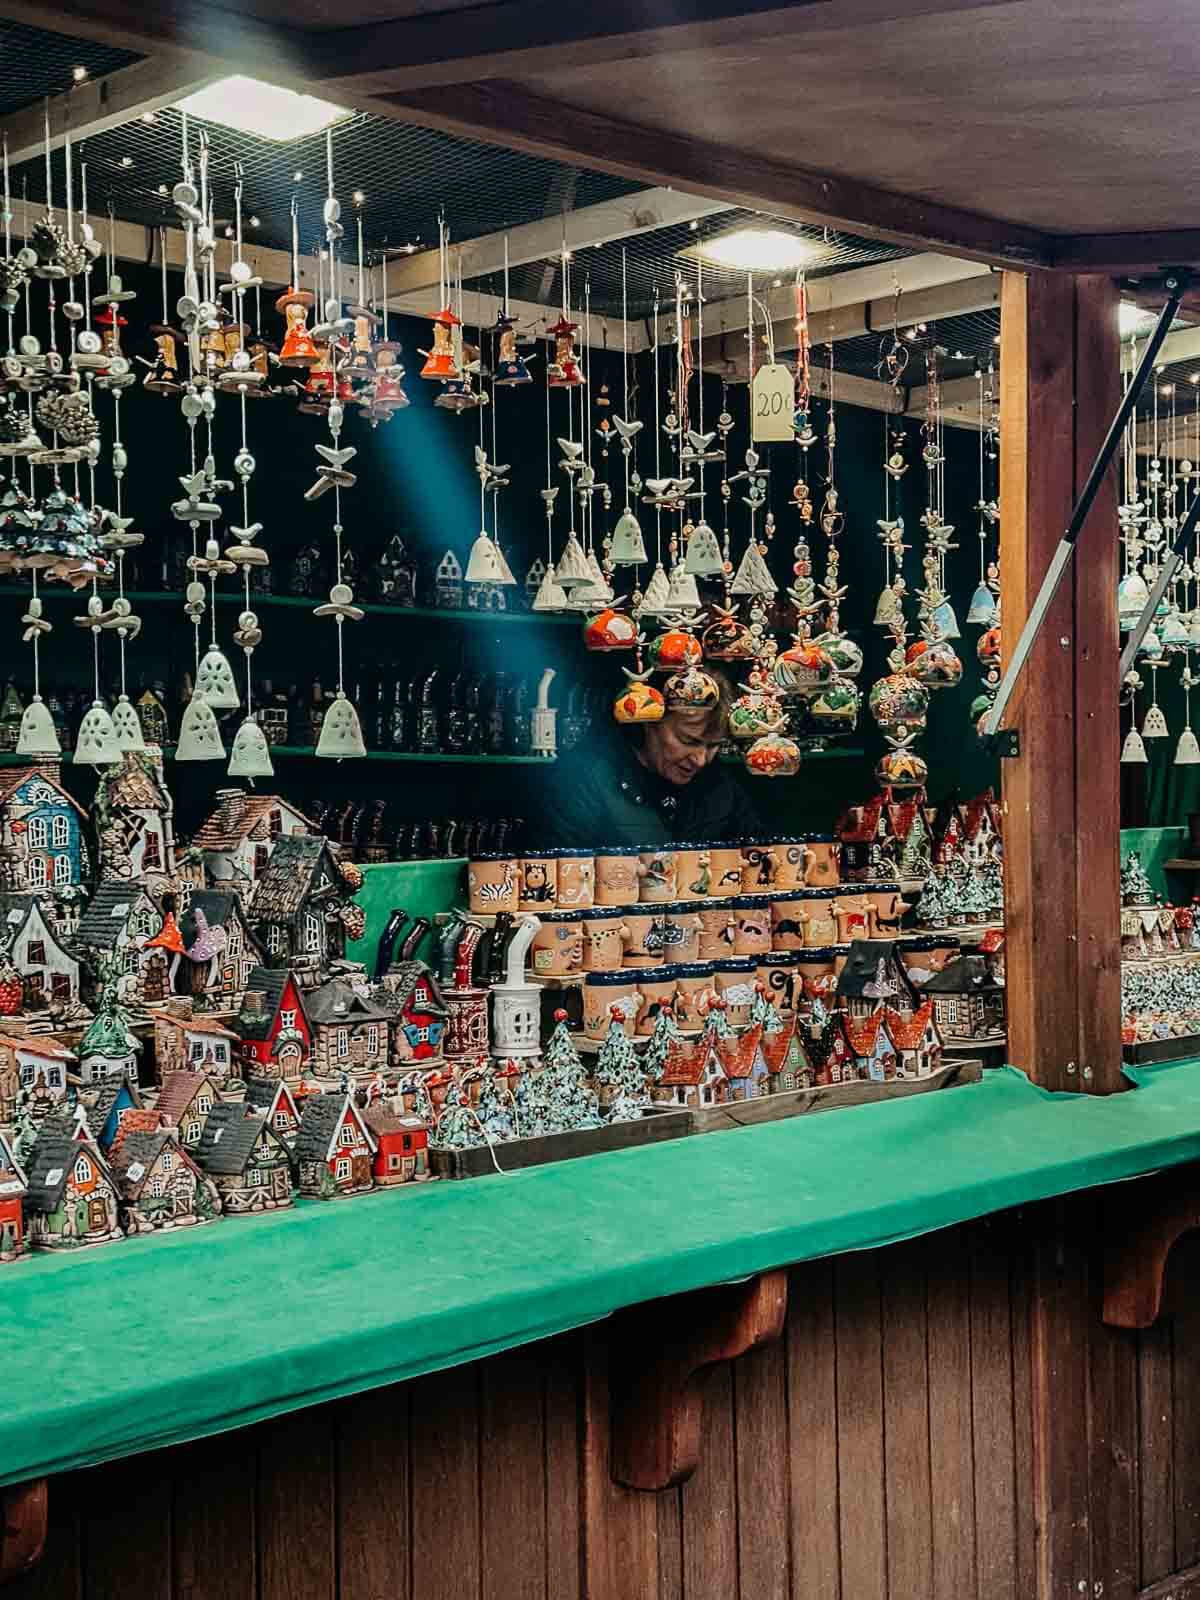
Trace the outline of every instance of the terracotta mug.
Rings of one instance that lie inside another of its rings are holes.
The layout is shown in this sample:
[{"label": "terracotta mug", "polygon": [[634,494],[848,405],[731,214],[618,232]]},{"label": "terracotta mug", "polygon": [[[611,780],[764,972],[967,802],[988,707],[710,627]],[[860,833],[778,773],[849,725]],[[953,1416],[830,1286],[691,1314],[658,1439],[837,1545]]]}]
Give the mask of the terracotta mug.
[{"label": "terracotta mug", "polygon": [[874,919],[874,905],[865,892],[838,894],[833,903],[833,914],[837,929],[837,941],[843,943],[858,939],[871,938]]},{"label": "terracotta mug", "polygon": [[676,898],[676,852],[672,847],[641,852],[639,860],[639,902],[655,904],[673,902]]},{"label": "terracotta mug", "polygon": [[771,905],[772,950],[786,952],[800,950],[804,947],[807,918],[803,892],[793,892],[772,896]]},{"label": "terracotta mug", "polygon": [[564,853],[557,862],[556,904],[562,910],[582,910],[591,908],[594,902],[594,881],[595,877],[594,860],[591,855]]},{"label": "terracotta mug", "polygon": [[825,887],[836,885],[840,880],[840,847],[833,835],[811,834],[804,836],[803,842],[806,852],[806,862],[803,881],[806,886]]},{"label": "terracotta mug", "polygon": [[834,945],[835,972],[839,977],[846,964],[850,954],[850,945],[839,943]]},{"label": "terracotta mug", "polygon": [[718,997],[725,1003],[727,1020],[735,1026],[749,1022],[757,987],[757,964],[754,958],[733,956],[715,961],[715,986]]},{"label": "terracotta mug", "polygon": [[741,843],[737,841],[720,841],[709,846],[711,885],[710,893],[716,897],[729,897],[742,893],[742,874],[743,856]]},{"label": "terracotta mug", "polygon": [[838,925],[834,917],[835,891],[831,889],[807,889],[800,901],[806,918],[804,938],[806,947],[822,947],[835,944],[838,940]]},{"label": "terracotta mug", "polygon": [[699,954],[701,960],[710,960],[729,955],[733,949],[734,912],[732,907],[726,904],[718,907],[700,908],[697,913],[700,919]]},{"label": "terracotta mug", "polygon": [[776,886],[781,850],[771,842],[745,843],[742,850],[741,889],[742,894],[758,894]]},{"label": "terracotta mug", "polygon": [[602,906],[627,906],[637,903],[639,896],[639,852],[637,847],[607,847],[598,851],[595,858],[594,904]]},{"label": "terracotta mug", "polygon": [[757,978],[771,1003],[782,1013],[790,1013],[794,1010],[799,986],[799,955],[790,950],[765,954],[758,959]]},{"label": "terracotta mug", "polygon": [[899,935],[902,919],[911,906],[903,898],[899,883],[895,882],[865,883],[862,892],[873,907],[871,936],[879,938],[893,938]]},{"label": "terracotta mug", "polygon": [[530,966],[535,975],[545,977],[559,977],[578,972],[583,966],[584,937],[581,913],[544,913],[531,945]]},{"label": "terracotta mug", "polygon": [[807,948],[797,956],[797,974],[804,997],[809,1000],[818,997],[825,999],[829,994],[837,974],[836,952],[834,946]]},{"label": "terracotta mug", "polygon": [[733,901],[734,920],[733,941],[734,953],[739,956],[757,956],[772,950],[772,931],[771,902],[767,896],[758,895],[752,896],[740,896]]},{"label": "terracotta mug", "polygon": [[557,869],[557,858],[548,852],[523,857],[520,863],[518,905],[520,911],[539,912],[553,907],[556,899]]},{"label": "terracotta mug", "polygon": [[628,932],[624,919],[624,911],[594,909],[582,916],[583,944],[583,968],[589,971],[615,970],[622,965]]},{"label": "terracotta mug", "polygon": [[518,859],[504,853],[479,855],[468,863],[467,876],[469,908],[475,914],[489,914],[503,912],[515,913],[518,909],[518,897],[520,873]]},{"label": "terracotta mug", "polygon": [[712,854],[708,844],[694,847],[682,847],[677,850],[676,871],[677,896],[681,900],[701,900],[709,898],[712,893]]},{"label": "terracotta mug", "polygon": [[674,966],[665,965],[660,968],[649,970],[639,977],[638,984],[641,995],[641,1000],[635,1023],[635,1033],[639,1035],[650,1035],[664,1006],[674,1006],[680,969]]},{"label": "terracotta mug", "polygon": [[626,1033],[632,1037],[641,998],[640,987],[637,976],[628,972],[589,972],[585,980],[583,1036],[595,1040],[603,1040],[608,1031],[614,1005],[620,1010],[622,1025]]},{"label": "terracotta mug", "polygon": [[698,1030],[704,1026],[704,1010],[708,997],[715,993],[715,964],[711,962],[700,962],[682,969],[676,984],[675,1013],[678,1026],[685,1031]]},{"label": "terracotta mug", "polygon": [[916,936],[901,939],[897,945],[897,953],[911,981],[920,985],[944,969],[948,962],[960,953],[959,941],[942,936]]},{"label": "terracotta mug", "polygon": [[688,964],[700,960],[700,944],[703,927],[700,913],[693,903],[677,902],[663,907],[664,931],[664,956],[673,963]]},{"label": "terracotta mug", "polygon": [[799,836],[785,836],[768,842],[776,857],[776,869],[772,886],[773,892],[787,892],[805,886],[812,853],[804,838]]},{"label": "terracotta mug", "polygon": [[664,920],[661,910],[634,906],[625,911],[624,921],[629,934],[622,964],[626,967],[648,967],[661,965],[664,960]]}]

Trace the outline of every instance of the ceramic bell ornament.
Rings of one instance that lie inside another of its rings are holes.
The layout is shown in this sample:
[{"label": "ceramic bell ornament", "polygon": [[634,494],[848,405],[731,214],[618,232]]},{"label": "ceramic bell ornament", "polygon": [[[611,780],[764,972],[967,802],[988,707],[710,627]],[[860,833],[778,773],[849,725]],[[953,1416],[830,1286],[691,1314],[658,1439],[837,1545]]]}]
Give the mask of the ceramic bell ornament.
[{"label": "ceramic bell ornament", "polygon": [[499,548],[486,530],[482,530],[475,540],[471,550],[465,574],[465,581],[472,583],[513,584],[515,579]]},{"label": "ceramic bell ornament", "polygon": [[338,760],[365,756],[366,748],[357,712],[351,702],[340,689],[327,711],[322,722],[320,736],[315,753],[318,757]]},{"label": "ceramic bell ornament", "polygon": [[23,713],[15,753],[24,756],[55,756],[61,754],[61,745],[51,712],[38,694],[34,694]]},{"label": "ceramic bell ornament", "polygon": [[531,609],[536,612],[555,612],[568,608],[568,595],[557,579],[555,566],[548,566],[544,574],[531,603]]},{"label": "ceramic bell ornament", "polygon": [[85,714],[80,725],[73,756],[74,763],[98,766],[118,763],[123,756],[112,719],[107,709],[100,700],[96,700]]},{"label": "ceramic bell ornament", "polygon": [[614,566],[641,564],[648,559],[640,526],[632,509],[627,505],[614,527],[609,557]]},{"label": "ceramic bell ornament", "polygon": [[126,694],[120,694],[113,710],[112,720],[118,744],[122,751],[145,751],[145,745],[142,726],[136,710]]},{"label": "ceramic bell ornament", "polygon": [[181,719],[175,757],[179,761],[222,759],[225,753],[213,705],[193,692]]},{"label": "ceramic bell ornament", "polygon": [[671,609],[670,590],[670,583],[661,562],[658,562],[644,592],[637,614],[657,615]]},{"label": "ceramic bell ornament", "polygon": [[194,695],[205,700],[215,709],[236,709],[240,704],[240,699],[231,665],[221,649],[215,643],[210,646],[200,663],[195,684]]},{"label": "ceramic bell ornament", "polygon": [[233,741],[230,761],[227,769],[229,776],[251,778],[272,776],[274,771],[267,740],[260,724],[252,717],[246,717],[240,725]]},{"label": "ceramic bell ornament", "polygon": [[730,587],[730,594],[745,596],[773,596],[777,591],[777,586],[764,557],[761,547],[755,539],[750,539]]},{"label": "ceramic bell ornament", "polygon": [[723,558],[714,530],[702,519],[693,527],[689,536],[685,528],[686,548],[684,571],[694,577],[708,577],[719,576],[724,570]]},{"label": "ceramic bell ornament", "polygon": [[1180,681],[1184,694],[1184,728],[1179,737],[1174,757],[1174,765],[1189,765],[1200,764],[1200,743],[1190,725],[1190,693],[1200,680],[1193,675],[1189,664],[1185,663]]},{"label": "ceramic bell ornament", "polygon": [[315,296],[309,291],[289,288],[275,303],[275,310],[286,317],[286,332],[279,354],[280,366],[310,368],[318,362],[320,354],[307,325],[308,315],[315,302]]},{"label": "ceramic bell ornament", "polygon": [[573,529],[555,566],[555,572],[558,585],[568,592],[573,588],[591,581],[586,554]]},{"label": "ceramic bell ornament", "polygon": [[1145,746],[1142,737],[1135,726],[1131,726],[1123,744],[1120,758],[1121,764],[1147,764],[1148,758]]},{"label": "ceramic bell ornament", "polygon": [[419,375],[422,379],[445,382],[461,380],[462,373],[455,359],[453,343],[453,330],[461,327],[461,320],[448,305],[431,317],[432,333],[432,347],[430,351],[418,350],[426,359]]},{"label": "ceramic bell ornament", "polygon": [[699,609],[701,602],[695,576],[688,570],[683,562],[677,562],[672,570],[668,584],[666,607],[671,610],[684,610]]},{"label": "ceramic bell ornament", "polygon": [[512,318],[501,312],[493,330],[498,336],[494,382],[498,386],[513,386],[526,384],[532,381],[526,360],[517,349],[515,327]]}]

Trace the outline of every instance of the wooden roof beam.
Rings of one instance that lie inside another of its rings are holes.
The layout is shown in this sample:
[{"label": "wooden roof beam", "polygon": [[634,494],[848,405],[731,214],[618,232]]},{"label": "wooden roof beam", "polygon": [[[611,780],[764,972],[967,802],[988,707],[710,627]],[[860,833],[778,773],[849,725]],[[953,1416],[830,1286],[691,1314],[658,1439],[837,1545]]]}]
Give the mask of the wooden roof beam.
[{"label": "wooden roof beam", "polygon": [[1049,264],[1056,268],[1076,273],[1097,273],[1121,276],[1160,272],[1172,267],[1189,265],[1200,266],[1200,227],[1144,233],[1072,235],[1049,239]]}]

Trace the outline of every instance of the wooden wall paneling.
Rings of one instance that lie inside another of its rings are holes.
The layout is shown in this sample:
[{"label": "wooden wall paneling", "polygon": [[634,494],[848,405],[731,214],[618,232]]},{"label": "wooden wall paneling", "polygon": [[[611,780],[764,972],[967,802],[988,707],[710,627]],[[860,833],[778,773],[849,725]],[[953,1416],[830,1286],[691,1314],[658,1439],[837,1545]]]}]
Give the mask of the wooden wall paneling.
[{"label": "wooden wall paneling", "polygon": [[[334,1600],[337,1590],[334,1513],[334,1407],[325,1405],[284,1416],[254,1431],[258,1454],[258,1520],[259,1600]],[[203,1588],[196,1600],[209,1600]]]},{"label": "wooden wall paneling", "polygon": [[741,1594],[748,1600],[787,1600],[790,1585],[789,1520],[790,1493],[787,1430],[786,1354],[781,1341],[744,1355],[733,1365],[733,1379],[736,1457],[738,1568]]},{"label": "wooden wall paneling", "polygon": [[1173,1319],[1166,1316],[1138,1335],[1138,1373],[1141,1583],[1144,1587],[1174,1572],[1174,1465],[1172,1431],[1173,1393]]},{"label": "wooden wall paneling", "polygon": [[524,1346],[492,1358],[481,1366],[480,1489],[482,1600],[543,1600],[546,1594],[545,1400],[538,1351]]},{"label": "wooden wall paneling", "polygon": [[1016,1519],[1016,1589],[1018,1597],[1033,1596],[1036,1584],[1036,1523],[1034,1497],[1032,1362],[1032,1249],[1030,1211],[1020,1210],[1012,1214],[1013,1244],[1010,1284],[1013,1363],[1013,1417]]},{"label": "wooden wall paneling", "polygon": [[173,1498],[173,1600],[258,1600],[258,1563],[255,1434],[221,1435],[183,1447],[170,1455]]},{"label": "wooden wall paneling", "polygon": [[682,1486],[674,1486],[655,1495],[657,1511],[658,1600],[683,1600],[682,1501]]},{"label": "wooden wall paneling", "polygon": [[79,1507],[86,1502],[91,1474],[79,1473],[53,1478],[49,1483],[49,1502],[47,1535],[42,1558],[32,1570],[6,1584],[3,1590],[4,1600],[83,1600],[83,1573],[81,1555],[81,1529]]},{"label": "wooden wall paneling", "polygon": [[837,1385],[832,1261],[815,1261],[796,1268],[790,1273],[788,1322],[785,1331],[788,1403],[788,1447],[790,1459],[792,1578],[792,1600],[842,1600],[839,1533]]},{"label": "wooden wall paneling", "polygon": [[546,1591],[555,1600],[580,1600],[581,1586],[580,1456],[582,1445],[581,1389],[583,1381],[582,1340],[578,1334],[569,1334],[537,1346],[544,1379],[545,1461]]},{"label": "wooden wall paneling", "polygon": [[1132,1600],[1139,1588],[1138,1479],[1139,1466],[1136,1337],[1130,1330],[1106,1327],[1101,1320],[1104,1290],[1103,1247],[1097,1240],[1092,1262],[1090,1342],[1091,1429],[1091,1492],[1090,1509],[1093,1581],[1103,1582],[1106,1600]]},{"label": "wooden wall paneling", "polygon": [[970,1262],[965,1229],[932,1235],[927,1241],[927,1315],[929,1354],[929,1401],[931,1474],[935,1490],[931,1600],[956,1600],[975,1593],[975,1469],[972,1424],[971,1339],[969,1304]]},{"label": "wooden wall paneling", "polygon": [[1172,1432],[1174,1474],[1175,1571],[1200,1564],[1200,1306],[1195,1295],[1196,1273],[1200,1265],[1200,1240],[1193,1234],[1178,1244],[1169,1268],[1175,1291],[1170,1296],[1173,1311]]},{"label": "wooden wall paneling", "polygon": [[903,1600],[932,1593],[932,1525],[935,1501],[940,1502],[942,1490],[933,1495],[930,1469],[929,1351],[926,1318],[926,1248],[924,1240],[889,1248],[881,1254],[883,1400],[888,1592],[890,1600]]},{"label": "wooden wall paneling", "polygon": [[971,1407],[974,1471],[975,1555],[978,1590],[981,1600],[1025,1600],[1017,1579],[1017,1472],[1014,1409],[1013,1334],[1010,1221],[1002,1218],[977,1225],[969,1234],[970,1274]]},{"label": "wooden wall paneling", "polygon": [[581,1333],[583,1372],[583,1422],[580,1487],[582,1534],[582,1592],[587,1600],[653,1600],[658,1590],[658,1539],[657,1496],[616,1484],[611,1475],[611,1407],[609,1377],[611,1324],[591,1327]]},{"label": "wooden wall paneling", "polygon": [[412,1511],[412,1593],[424,1600],[473,1600],[480,1587],[479,1408],[480,1367],[479,1363],[434,1374],[414,1381],[410,1402]]},{"label": "wooden wall paneling", "polygon": [[733,1384],[731,1363],[723,1362],[713,1367],[708,1377],[704,1397],[700,1455],[696,1470],[682,1485],[683,1588],[686,1600],[730,1600],[738,1595],[738,1518],[743,1509],[753,1523],[757,1510],[740,1496],[736,1473],[734,1441]]},{"label": "wooden wall paneling", "polygon": [[411,1600],[411,1507],[409,1411],[412,1386],[397,1384],[349,1398],[334,1407],[334,1465],[336,1477],[336,1539],[339,1600],[375,1600],[382,1595],[391,1600]]},{"label": "wooden wall paneling", "polygon": [[134,1594],[141,1600],[172,1600],[172,1469],[178,1456],[155,1454],[121,1460],[87,1476],[88,1493],[82,1498],[82,1544],[86,1600],[127,1600]]},{"label": "wooden wall paneling", "polygon": [[887,1592],[886,1510],[884,1500],[884,1470],[881,1313],[878,1252],[839,1256],[834,1263],[837,1397],[837,1464],[839,1488],[839,1530],[842,1589],[845,1600],[885,1600]]}]

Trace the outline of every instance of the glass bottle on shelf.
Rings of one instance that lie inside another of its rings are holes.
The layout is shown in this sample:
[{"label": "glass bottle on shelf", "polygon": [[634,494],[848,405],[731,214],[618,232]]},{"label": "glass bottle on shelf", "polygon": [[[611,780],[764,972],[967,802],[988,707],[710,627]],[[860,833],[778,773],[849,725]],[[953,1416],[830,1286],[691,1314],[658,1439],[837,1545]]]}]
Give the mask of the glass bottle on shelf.
[{"label": "glass bottle on shelf", "polygon": [[433,666],[420,681],[416,743],[417,749],[422,753],[431,754],[440,753],[439,711],[436,693],[436,685],[441,667]]}]

